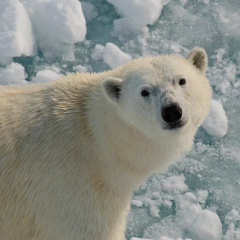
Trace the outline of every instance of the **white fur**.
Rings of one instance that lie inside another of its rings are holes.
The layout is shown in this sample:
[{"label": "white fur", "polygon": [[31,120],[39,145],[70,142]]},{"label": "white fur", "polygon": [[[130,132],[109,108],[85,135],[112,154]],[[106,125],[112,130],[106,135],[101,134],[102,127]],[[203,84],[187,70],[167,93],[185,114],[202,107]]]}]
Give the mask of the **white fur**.
[{"label": "white fur", "polygon": [[[22,87],[0,87],[0,137],[0,239],[13,240],[123,240],[126,216],[133,191],[153,172],[160,171],[167,167],[171,161],[191,148],[194,135],[208,112],[211,95],[210,87],[205,75],[205,66],[200,60],[193,64],[194,50],[188,60],[176,55],[141,58],[128,63],[115,70],[103,73],[69,75],[55,82],[48,84],[30,85]],[[161,116],[161,108],[168,102],[177,102],[183,108],[183,117],[187,124],[181,128],[170,130],[164,129],[164,122]],[[142,87],[152,91],[150,98],[146,101],[140,94]],[[119,97],[111,91],[115,85],[121,88]],[[179,78],[186,78],[187,84],[183,87],[178,85]],[[207,59],[204,49],[197,50]]]}]

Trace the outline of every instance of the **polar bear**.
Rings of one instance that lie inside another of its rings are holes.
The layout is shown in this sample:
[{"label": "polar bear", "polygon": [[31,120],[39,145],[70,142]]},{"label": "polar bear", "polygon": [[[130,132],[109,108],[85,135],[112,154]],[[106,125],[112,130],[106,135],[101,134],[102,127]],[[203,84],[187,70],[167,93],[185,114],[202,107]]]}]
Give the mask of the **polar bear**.
[{"label": "polar bear", "polygon": [[200,48],[194,48],[186,59],[176,55],[168,55],[140,58],[132,61],[114,70],[95,74],[81,73],[68,75],[54,82],[20,87],[14,86],[0,86],[0,135],[0,239],[9,240],[123,240],[124,236],[126,216],[133,192],[150,174],[163,170],[177,157],[191,148],[194,136],[209,110],[211,91],[209,83],[205,76],[208,61],[206,52]]}]

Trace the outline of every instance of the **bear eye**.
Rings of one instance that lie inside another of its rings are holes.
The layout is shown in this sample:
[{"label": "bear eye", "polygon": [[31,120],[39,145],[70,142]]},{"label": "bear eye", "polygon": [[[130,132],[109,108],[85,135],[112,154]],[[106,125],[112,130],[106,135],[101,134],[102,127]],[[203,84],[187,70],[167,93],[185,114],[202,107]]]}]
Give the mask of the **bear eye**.
[{"label": "bear eye", "polygon": [[141,92],[141,96],[146,97],[150,95],[150,92],[147,90],[142,90]]},{"label": "bear eye", "polygon": [[186,84],[186,80],[183,78],[182,77],[179,81],[179,85],[185,85]]}]

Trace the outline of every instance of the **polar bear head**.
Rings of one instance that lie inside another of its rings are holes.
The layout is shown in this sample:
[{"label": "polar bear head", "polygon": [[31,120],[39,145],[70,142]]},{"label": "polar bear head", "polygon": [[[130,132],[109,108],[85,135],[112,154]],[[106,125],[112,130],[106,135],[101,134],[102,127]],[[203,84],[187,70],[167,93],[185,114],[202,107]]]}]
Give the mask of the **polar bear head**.
[{"label": "polar bear head", "polygon": [[141,131],[147,136],[152,137],[167,134],[171,134],[177,131],[185,134],[188,129],[195,133],[197,129],[203,121],[208,112],[211,98],[211,89],[208,81],[205,76],[208,60],[205,50],[200,48],[194,48],[186,59],[180,56],[174,55],[165,55],[161,56],[140,58],[132,61],[113,71],[113,75],[104,80],[102,84],[102,89],[105,96],[110,103],[114,105],[117,113],[122,119]]}]

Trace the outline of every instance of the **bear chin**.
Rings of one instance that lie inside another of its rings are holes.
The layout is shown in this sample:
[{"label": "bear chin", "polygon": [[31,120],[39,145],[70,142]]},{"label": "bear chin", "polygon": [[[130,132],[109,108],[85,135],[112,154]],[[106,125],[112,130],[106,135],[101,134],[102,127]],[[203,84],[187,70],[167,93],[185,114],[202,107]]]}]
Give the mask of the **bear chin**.
[{"label": "bear chin", "polygon": [[165,123],[163,129],[166,130],[176,130],[181,128],[185,126],[187,122],[183,120],[180,120],[175,122],[169,123]]}]

